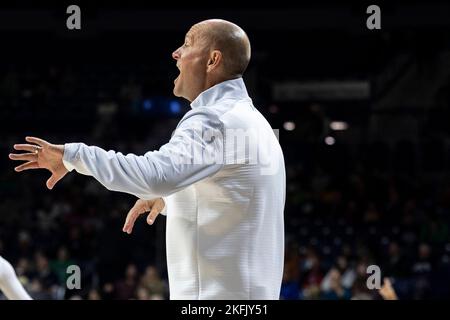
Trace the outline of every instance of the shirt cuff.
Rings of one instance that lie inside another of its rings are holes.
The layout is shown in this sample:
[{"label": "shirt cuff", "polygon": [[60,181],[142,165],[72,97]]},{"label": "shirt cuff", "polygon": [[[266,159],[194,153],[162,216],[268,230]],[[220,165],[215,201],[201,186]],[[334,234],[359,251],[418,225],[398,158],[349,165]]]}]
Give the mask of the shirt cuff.
[{"label": "shirt cuff", "polygon": [[66,143],[64,146],[64,150],[63,157],[62,162],[63,160],[63,164],[68,171],[70,172],[75,169],[75,167],[72,163],[73,160],[75,160],[76,149],[74,143]]},{"label": "shirt cuff", "polygon": [[167,199],[167,197],[161,197],[163,200],[165,204],[164,208],[163,209],[160,213],[161,214],[166,216],[167,214],[167,202],[168,204]]}]

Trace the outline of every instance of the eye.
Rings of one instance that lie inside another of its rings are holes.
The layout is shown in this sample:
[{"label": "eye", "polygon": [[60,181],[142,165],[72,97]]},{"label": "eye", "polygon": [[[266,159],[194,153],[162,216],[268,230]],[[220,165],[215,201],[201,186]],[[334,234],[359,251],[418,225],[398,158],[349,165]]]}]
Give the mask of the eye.
[{"label": "eye", "polygon": [[184,47],[190,47],[191,45],[191,39],[188,37],[187,36],[184,40],[183,48]]}]

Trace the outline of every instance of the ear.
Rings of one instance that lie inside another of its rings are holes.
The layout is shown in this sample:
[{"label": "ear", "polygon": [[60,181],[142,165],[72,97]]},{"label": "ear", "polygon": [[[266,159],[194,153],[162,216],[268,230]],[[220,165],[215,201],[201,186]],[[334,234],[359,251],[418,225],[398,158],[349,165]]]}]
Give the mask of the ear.
[{"label": "ear", "polygon": [[207,65],[207,72],[210,72],[218,68],[219,66],[222,62],[222,55],[221,51],[217,50],[213,50],[210,54]]}]

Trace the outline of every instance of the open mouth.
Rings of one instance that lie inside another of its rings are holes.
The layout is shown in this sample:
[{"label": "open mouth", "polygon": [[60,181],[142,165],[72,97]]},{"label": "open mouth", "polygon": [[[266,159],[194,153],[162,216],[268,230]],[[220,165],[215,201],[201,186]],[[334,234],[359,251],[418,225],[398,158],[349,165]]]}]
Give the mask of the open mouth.
[{"label": "open mouth", "polygon": [[178,64],[176,65],[180,72],[176,79],[174,81],[174,85],[176,83],[180,76],[181,70]]}]

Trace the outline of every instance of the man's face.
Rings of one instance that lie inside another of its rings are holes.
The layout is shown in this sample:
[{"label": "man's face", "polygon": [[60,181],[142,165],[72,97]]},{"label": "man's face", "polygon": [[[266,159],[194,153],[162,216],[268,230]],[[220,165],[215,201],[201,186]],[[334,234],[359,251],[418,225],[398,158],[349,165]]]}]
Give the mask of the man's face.
[{"label": "man's face", "polygon": [[179,68],[180,72],[179,76],[175,79],[173,92],[175,96],[185,98],[192,102],[200,93],[206,89],[207,62],[209,53],[207,40],[202,36],[205,26],[198,25],[194,25],[186,35],[184,44],[172,53],[172,57],[177,61],[177,67]]}]

